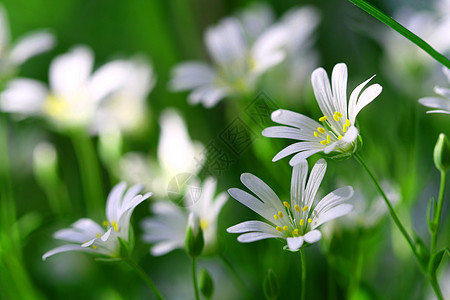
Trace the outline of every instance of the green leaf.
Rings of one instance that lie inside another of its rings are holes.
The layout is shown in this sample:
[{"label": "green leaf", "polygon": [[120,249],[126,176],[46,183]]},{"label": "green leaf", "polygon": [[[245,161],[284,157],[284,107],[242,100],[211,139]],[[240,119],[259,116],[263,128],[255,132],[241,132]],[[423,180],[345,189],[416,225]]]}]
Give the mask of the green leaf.
[{"label": "green leaf", "polygon": [[209,299],[213,296],[214,290],[214,282],[212,277],[209,272],[205,269],[204,268],[200,270],[199,279],[199,287],[202,294],[205,298]]},{"label": "green leaf", "polygon": [[416,252],[418,255],[418,259],[422,270],[426,271],[430,260],[430,254],[428,249],[424,243],[420,238],[421,237],[416,236],[415,239],[415,244]]},{"label": "green leaf", "polygon": [[274,300],[278,298],[278,295],[279,289],[277,277],[273,271],[272,269],[269,269],[267,274],[264,279],[263,286],[264,293],[266,297],[266,299],[270,300]]},{"label": "green leaf", "polygon": [[429,274],[435,274],[435,273],[441,262],[443,257],[446,252],[448,253],[448,248],[444,248],[432,255],[431,259],[430,259],[428,268]]}]

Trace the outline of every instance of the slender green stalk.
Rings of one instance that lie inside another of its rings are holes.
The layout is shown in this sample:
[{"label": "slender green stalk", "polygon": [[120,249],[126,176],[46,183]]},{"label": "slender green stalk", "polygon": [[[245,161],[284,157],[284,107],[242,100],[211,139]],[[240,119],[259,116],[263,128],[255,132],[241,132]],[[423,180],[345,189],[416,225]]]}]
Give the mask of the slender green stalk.
[{"label": "slender green stalk", "polygon": [[395,211],[383,190],[375,177],[368,167],[359,155],[359,154],[355,153],[354,156],[357,161],[358,161],[368,174],[369,176],[372,180],[383,199],[388,207],[390,214],[396,225],[406,240],[415,256],[417,257],[417,254],[415,249],[414,242],[401,222]]},{"label": "slender green stalk", "polygon": [[349,1],[377,19],[393,29],[419,47],[427,53],[436,60],[445,66],[450,69],[450,60],[443,55],[437,51],[426,42],[393,19],[372,5],[367,2],[363,0],[349,0]]},{"label": "slender green stalk", "polygon": [[142,268],[129,258],[123,258],[123,259],[128,265],[134,269],[134,270],[149,287],[157,298],[161,300],[165,299],[163,297],[151,279],[144,271]]},{"label": "slender green stalk", "polygon": [[437,238],[441,222],[441,218],[444,199],[445,190],[446,176],[446,172],[441,171],[441,175],[440,188],[438,201],[437,206],[437,210],[435,213],[433,222],[436,226],[435,230],[433,230],[431,240],[431,255],[433,255],[436,251]]},{"label": "slender green stalk", "polygon": [[196,257],[192,257],[192,273],[193,283],[195,295],[196,300],[200,300],[199,293],[198,285],[197,280],[196,263]]},{"label": "slender green stalk", "polygon": [[246,293],[246,299],[255,299],[253,294],[250,290],[244,283],[244,281],[236,269],[230,261],[225,256],[222,252],[219,255],[220,258],[227,267],[231,272],[233,276],[233,280],[234,280],[236,285],[239,285],[241,290]]},{"label": "slender green stalk", "polygon": [[300,299],[303,300],[305,299],[306,291],[306,261],[304,251],[303,249],[300,249],[300,253],[301,265],[301,295]]},{"label": "slender green stalk", "polygon": [[76,155],[78,160],[85,199],[86,207],[90,216],[97,219],[101,217],[101,213],[104,209],[104,198],[102,190],[102,179],[100,174],[99,164],[93,144],[88,135],[81,131],[77,131],[71,135]]},{"label": "slender green stalk", "polygon": [[434,291],[436,295],[439,300],[445,300],[443,296],[442,291],[441,291],[436,277],[436,273],[435,272],[432,274],[430,274],[430,281]]}]

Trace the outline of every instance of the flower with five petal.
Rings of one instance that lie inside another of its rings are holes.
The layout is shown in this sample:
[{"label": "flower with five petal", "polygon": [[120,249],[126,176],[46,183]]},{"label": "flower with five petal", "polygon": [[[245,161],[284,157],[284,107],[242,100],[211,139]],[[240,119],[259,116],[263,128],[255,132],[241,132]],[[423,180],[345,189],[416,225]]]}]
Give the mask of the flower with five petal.
[{"label": "flower with five petal", "polygon": [[81,251],[99,254],[111,258],[120,258],[120,239],[127,244],[131,249],[130,228],[130,218],[132,213],[136,206],[151,196],[151,192],[144,195],[138,194],[143,187],[139,185],[135,185],[131,187],[126,191],[126,184],[122,181],[112,189],[108,197],[106,207],[106,220],[102,224],[105,229],[95,221],[87,218],[83,218],[72,224],[71,228],[63,229],[58,231],[54,234],[54,238],[70,242],[70,244],[64,245],[51,250],[42,256],[45,261],[48,257],[58,253],[70,251]]},{"label": "flower with five petal", "polygon": [[378,84],[374,84],[362,91],[367,84],[374,76],[370,78],[355,88],[351,94],[348,105],[346,93],[347,87],[347,67],[343,62],[335,66],[332,73],[332,86],[326,72],[323,68],[316,69],[312,74],[312,84],[316,98],[323,115],[318,122],[301,114],[286,110],[280,109],[272,113],[271,117],[273,121],[287,126],[275,126],[264,129],[262,134],[267,137],[295,139],[302,141],[292,144],[281,151],[272,159],[275,161],[297,152],[297,154],[289,161],[292,166],[314,154],[320,152],[331,155],[335,158],[347,157],[357,150],[359,133],[356,124],[356,115],[382,92],[382,87]]},{"label": "flower with five petal", "polygon": [[328,194],[315,204],[314,200],[326,170],[326,162],[323,158],[314,165],[307,182],[308,168],[307,160],[303,160],[293,167],[291,186],[291,196],[290,203],[286,201],[282,202],[270,187],[254,175],[247,173],[241,174],[241,182],[258,197],[237,188],[232,188],[228,191],[231,196],[267,220],[267,222],[257,221],[246,221],[228,228],[227,231],[231,233],[242,233],[238,238],[238,242],[247,243],[269,238],[278,238],[285,239],[287,243],[286,249],[293,251],[299,250],[305,242],[311,244],[320,240],[322,235],[317,227],[324,223],[349,213],[352,209],[352,205],[343,202],[353,196],[353,188],[349,186],[340,188]]},{"label": "flower with five petal", "polygon": [[[420,104],[429,107],[433,108],[436,110],[431,110],[426,113],[439,113],[450,114],[450,89],[437,86],[435,86],[434,91],[438,94],[445,98],[433,97],[427,97],[419,99]],[[450,70],[443,66],[443,72],[446,76],[450,84]]]}]

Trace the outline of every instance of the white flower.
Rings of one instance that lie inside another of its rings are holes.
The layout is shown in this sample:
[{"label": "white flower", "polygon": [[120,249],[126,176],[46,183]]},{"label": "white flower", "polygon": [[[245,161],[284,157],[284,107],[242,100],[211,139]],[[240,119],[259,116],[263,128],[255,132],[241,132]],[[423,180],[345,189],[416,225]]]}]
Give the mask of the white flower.
[{"label": "white flower", "polygon": [[[420,104],[429,107],[437,109],[426,112],[428,113],[439,113],[450,114],[450,89],[437,86],[436,85],[434,89],[437,94],[445,98],[431,97],[427,97],[419,99]],[[443,72],[446,76],[450,84],[450,70],[443,66]]]},{"label": "white flower", "polygon": [[322,68],[316,69],[312,74],[312,84],[316,98],[323,115],[318,122],[303,115],[290,111],[281,109],[273,112],[271,117],[273,121],[287,126],[275,126],[264,129],[262,133],[265,137],[286,138],[302,141],[293,144],[280,151],[272,160],[276,161],[294,153],[298,153],[289,161],[292,166],[314,154],[320,152],[331,154],[335,157],[344,157],[356,151],[359,132],[355,125],[356,117],[358,113],[381,93],[382,87],[376,83],[361,92],[366,85],[373,77],[370,78],[355,88],[350,97],[347,109],[347,67],[343,62],[335,66],[332,73],[332,89],[326,71]]},{"label": "white flower", "polygon": [[102,255],[113,258],[120,258],[120,247],[119,238],[128,244],[130,241],[130,217],[135,207],[151,196],[151,192],[144,195],[137,195],[142,187],[138,185],[133,186],[126,191],[126,184],[123,182],[116,185],[111,191],[108,197],[106,207],[106,220],[102,224],[105,229],[93,220],[85,218],[79,220],[72,225],[71,228],[59,230],[54,234],[54,238],[66,241],[72,243],[55,248],[49,251],[43,255],[43,260],[55,254],[68,251],[83,251]]},{"label": "white flower", "polygon": [[142,63],[138,66],[134,61],[119,60],[111,61],[92,73],[94,60],[92,50],[85,46],[78,46],[66,53],[55,58],[50,65],[49,76],[49,90],[43,83],[30,79],[19,78],[10,82],[1,96],[0,103],[0,108],[4,111],[21,114],[45,117],[58,128],[64,129],[81,127],[96,133],[103,128],[115,127],[122,129],[139,118],[134,115],[135,119],[129,115],[138,112],[142,112],[146,94],[152,86],[151,71],[149,66]]},{"label": "white flower", "polygon": [[132,153],[128,153],[120,160],[120,171],[118,175],[124,180],[129,182],[136,183],[140,182],[146,185],[146,189],[153,191],[156,196],[165,196],[167,193],[167,188],[169,183],[174,177],[183,173],[187,174],[196,175],[202,164],[202,158],[199,153],[203,150],[202,144],[196,141],[191,140],[185,122],[179,113],[173,109],[167,109],[161,113],[159,123],[161,128],[157,151],[157,161],[146,157],[144,154]]},{"label": "white flower", "polygon": [[217,228],[217,222],[218,216],[224,204],[225,204],[229,196],[224,192],[215,197],[216,187],[216,181],[212,178],[207,178],[201,188],[200,195],[191,193],[195,191],[189,190],[185,198],[186,209],[169,202],[157,202],[152,205],[153,216],[147,219],[142,222],[142,227],[144,231],[143,240],[154,245],[150,249],[151,254],[156,256],[163,255],[175,249],[184,247],[186,229],[188,224],[188,217],[190,213],[196,214],[200,220],[200,225],[203,231],[205,246],[203,253],[209,253],[215,250],[216,246]]},{"label": "white flower", "polygon": [[[201,103],[206,107],[211,107],[215,105],[222,99],[229,96],[245,94],[253,90],[258,79],[266,70],[282,61],[286,54],[280,49],[283,40],[272,34],[264,32],[255,37],[267,21],[263,20],[261,26],[245,28],[251,19],[250,15],[243,24],[237,17],[228,17],[222,20],[215,26],[209,28],[205,34],[205,44],[213,62],[212,66],[203,62],[193,61],[182,63],[175,67],[173,71],[173,78],[170,85],[174,91],[193,90],[189,96],[189,103],[194,104]],[[247,31],[251,33],[247,39]]]},{"label": "white flower", "polygon": [[281,238],[287,240],[287,249],[294,251],[300,249],[305,242],[311,244],[320,240],[322,235],[317,227],[326,222],[349,213],[352,209],[352,205],[343,203],[353,195],[353,189],[349,186],[340,188],[330,193],[315,204],[314,200],[317,192],[326,170],[326,160],[320,159],[313,168],[307,183],[308,167],[307,161],[303,160],[293,167],[291,186],[291,199],[289,204],[286,200],[282,202],[270,187],[254,175],[247,173],[241,174],[241,182],[258,197],[256,197],[238,188],[233,188],[228,191],[231,196],[267,220],[269,222],[253,221],[243,222],[227,229],[231,233],[242,233],[238,238],[238,242],[247,243],[269,238]]},{"label": "white flower", "polygon": [[28,34],[17,41],[13,44],[11,44],[9,27],[6,13],[4,7],[0,5],[0,77],[4,78],[13,75],[17,67],[24,63],[28,59],[43,52],[50,50],[54,46],[55,40],[53,35],[44,31],[40,31]]}]

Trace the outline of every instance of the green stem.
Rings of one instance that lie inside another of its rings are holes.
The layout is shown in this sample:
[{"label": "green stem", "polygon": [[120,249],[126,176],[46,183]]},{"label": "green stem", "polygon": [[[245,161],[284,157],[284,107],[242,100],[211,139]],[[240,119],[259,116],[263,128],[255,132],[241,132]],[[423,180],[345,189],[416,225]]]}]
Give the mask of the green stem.
[{"label": "green stem", "polygon": [[141,267],[140,267],[133,261],[129,258],[124,258],[123,260],[131,267],[134,269],[134,270],[149,287],[157,298],[161,300],[165,299],[163,297],[151,279],[144,271]]},{"label": "green stem", "polygon": [[400,220],[391,204],[383,190],[375,177],[368,167],[359,155],[359,154],[355,153],[354,156],[357,161],[358,161],[368,174],[369,176],[372,180],[383,199],[388,207],[390,214],[396,225],[406,240],[415,256],[418,258],[417,255],[414,245],[414,243],[412,239],[403,225]]},{"label": "green stem", "polygon": [[244,281],[236,270],[231,262],[227,259],[223,253],[220,253],[219,256],[220,258],[227,267],[231,272],[233,276],[233,280],[235,281],[235,284],[239,285],[241,290],[245,292],[246,294],[246,299],[255,299],[252,292],[250,290],[244,283]]},{"label": "green stem", "polygon": [[441,222],[441,218],[444,199],[445,190],[446,176],[446,172],[441,171],[441,175],[440,188],[438,201],[437,210],[435,213],[433,222],[436,226],[432,233],[431,246],[431,255],[433,255],[436,251],[437,238]]},{"label": "green stem", "polygon": [[89,215],[93,218],[98,219],[103,215],[101,213],[104,209],[104,197],[102,191],[102,183],[98,161],[95,150],[89,136],[80,131],[79,132],[75,132],[71,135],[76,155],[78,160],[85,199],[86,207]]},{"label": "green stem", "polygon": [[430,281],[434,291],[436,295],[439,300],[445,300],[443,296],[442,291],[441,291],[436,277],[436,273],[435,272],[432,274],[430,274]]},{"label": "green stem", "polygon": [[196,261],[196,257],[192,257],[192,273],[193,283],[195,295],[196,300],[200,300],[199,293],[198,285],[197,282]]},{"label": "green stem", "polygon": [[306,261],[304,251],[304,249],[300,249],[300,253],[301,265],[301,295],[300,299],[303,300],[305,299],[306,291]]},{"label": "green stem", "polygon": [[436,60],[450,69],[450,60],[443,55],[437,51],[426,42],[422,39],[407,29],[392,18],[388,16],[384,13],[372,5],[363,0],[349,0],[349,1],[377,19],[393,29],[419,47],[426,52],[432,57]]}]

